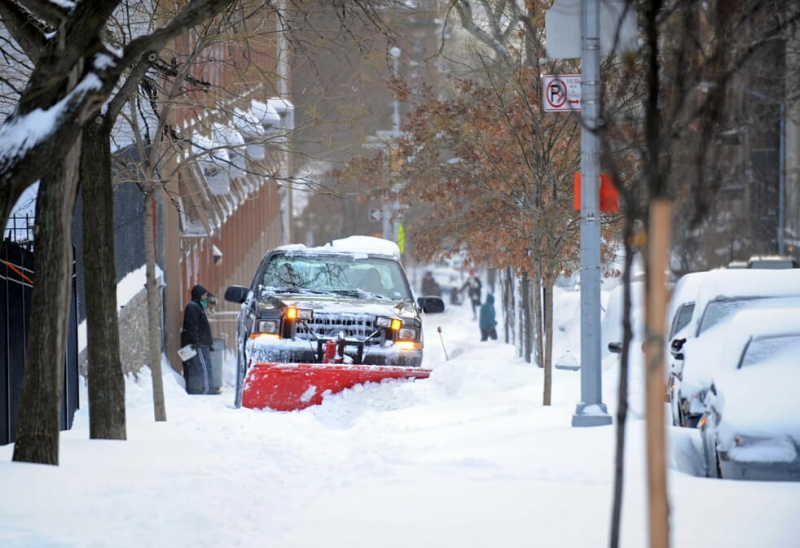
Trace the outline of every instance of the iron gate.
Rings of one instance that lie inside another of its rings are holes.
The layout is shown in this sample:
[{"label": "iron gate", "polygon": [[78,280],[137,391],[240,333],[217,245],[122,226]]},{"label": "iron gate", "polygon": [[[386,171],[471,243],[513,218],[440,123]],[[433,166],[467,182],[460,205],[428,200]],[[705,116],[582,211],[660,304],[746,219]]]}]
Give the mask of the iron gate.
[{"label": "iron gate", "polygon": [[[15,438],[25,360],[25,349],[30,313],[34,274],[33,252],[28,248],[5,240],[0,248],[0,445],[11,443]],[[61,415],[61,430],[71,429],[75,411],[79,408],[78,383],[78,356],[76,290],[76,278],[73,272],[67,351],[62,392]]]}]

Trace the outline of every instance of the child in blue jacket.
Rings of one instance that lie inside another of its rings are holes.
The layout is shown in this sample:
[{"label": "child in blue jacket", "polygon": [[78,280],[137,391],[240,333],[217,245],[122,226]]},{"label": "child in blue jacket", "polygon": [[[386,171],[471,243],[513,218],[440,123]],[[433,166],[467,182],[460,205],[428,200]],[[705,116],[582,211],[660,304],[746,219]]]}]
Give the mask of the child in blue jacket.
[{"label": "child in blue jacket", "polygon": [[494,304],[494,297],[492,293],[487,293],[485,302],[480,306],[479,325],[481,332],[481,341],[485,341],[489,338],[496,340],[497,338],[496,325],[497,325]]}]

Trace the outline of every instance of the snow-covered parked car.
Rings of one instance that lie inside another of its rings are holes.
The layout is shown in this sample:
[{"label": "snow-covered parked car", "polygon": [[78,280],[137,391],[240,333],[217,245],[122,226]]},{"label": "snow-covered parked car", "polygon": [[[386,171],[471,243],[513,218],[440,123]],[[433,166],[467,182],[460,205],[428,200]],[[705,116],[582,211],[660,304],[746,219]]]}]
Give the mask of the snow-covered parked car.
[{"label": "snow-covered parked car", "polygon": [[720,348],[726,343],[724,324],[738,311],[747,308],[785,307],[800,308],[800,269],[772,270],[720,269],[707,272],[701,279],[691,320],[670,344],[672,356],[668,365],[672,381],[669,392],[671,406],[675,413],[679,425],[695,427],[703,412],[701,393],[706,386],[707,378],[715,369]]},{"label": "snow-covered parked car", "polygon": [[[309,248],[303,245],[286,245],[268,252],[261,262],[249,287],[231,286],[226,289],[225,300],[243,305],[237,320],[237,406],[241,404],[244,381],[253,366],[261,363],[321,364],[337,363],[361,365],[420,367],[423,357],[422,312],[443,312],[444,304],[440,298],[424,296],[415,300],[400,260],[399,250],[394,242],[365,236],[355,236],[332,242],[326,246]],[[328,350],[334,350],[335,354],[328,356]]]},{"label": "snow-covered parked car", "polygon": [[682,357],[681,352],[683,343],[691,330],[691,326],[702,281],[707,272],[702,271],[684,274],[677,282],[672,291],[668,312],[667,323],[668,329],[667,336],[670,352],[667,356],[668,364],[666,369],[667,381],[667,397],[670,402],[673,425],[681,425],[683,421],[681,409],[677,399],[673,394],[680,381],[677,375],[676,355]]},{"label": "snow-covered parked car", "polygon": [[704,457],[707,475],[713,477],[766,480],[800,479],[800,399],[796,396],[800,382],[800,314],[797,309],[766,309],[738,311],[725,327],[727,334],[726,343],[720,350],[720,363],[704,394],[704,410],[699,425],[703,442]]}]

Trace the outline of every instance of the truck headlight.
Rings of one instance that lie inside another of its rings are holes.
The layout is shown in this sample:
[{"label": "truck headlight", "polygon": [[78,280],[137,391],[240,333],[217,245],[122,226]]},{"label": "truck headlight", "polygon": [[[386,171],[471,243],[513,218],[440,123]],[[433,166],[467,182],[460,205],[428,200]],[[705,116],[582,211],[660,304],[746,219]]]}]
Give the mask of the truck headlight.
[{"label": "truck headlight", "polygon": [[411,351],[418,350],[422,349],[422,344],[421,342],[406,340],[400,340],[395,342],[395,347],[402,351]]},{"label": "truck headlight", "polygon": [[254,333],[263,334],[278,334],[280,325],[279,320],[271,319],[273,320],[260,320],[256,321]]},{"label": "truck headlight", "polygon": [[391,327],[392,322],[392,318],[379,316],[378,318],[377,316],[375,323],[376,327],[386,328]]},{"label": "truck headlight", "polygon": [[299,309],[292,307],[286,308],[285,314],[286,318],[290,320],[311,320],[313,317],[313,311],[310,309]]},{"label": "truck headlight", "polygon": [[399,329],[397,338],[400,339],[417,340],[417,329],[410,327],[404,327]]}]

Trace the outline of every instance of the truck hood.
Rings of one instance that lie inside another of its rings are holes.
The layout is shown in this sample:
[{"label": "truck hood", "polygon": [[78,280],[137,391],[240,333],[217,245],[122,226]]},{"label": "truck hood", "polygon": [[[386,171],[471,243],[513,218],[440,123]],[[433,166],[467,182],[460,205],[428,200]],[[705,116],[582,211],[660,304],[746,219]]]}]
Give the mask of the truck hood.
[{"label": "truck hood", "polygon": [[[414,320],[413,323],[417,323],[419,315],[416,307],[412,301],[395,301],[388,299],[376,298],[369,298],[370,293],[361,293],[359,297],[349,298],[345,296],[324,294],[287,294],[270,296],[258,303],[259,311],[267,312],[288,307],[294,307],[300,309],[311,309],[314,313],[347,314],[368,314],[378,316],[398,317],[404,320]],[[408,325],[413,322],[405,321]]]}]

